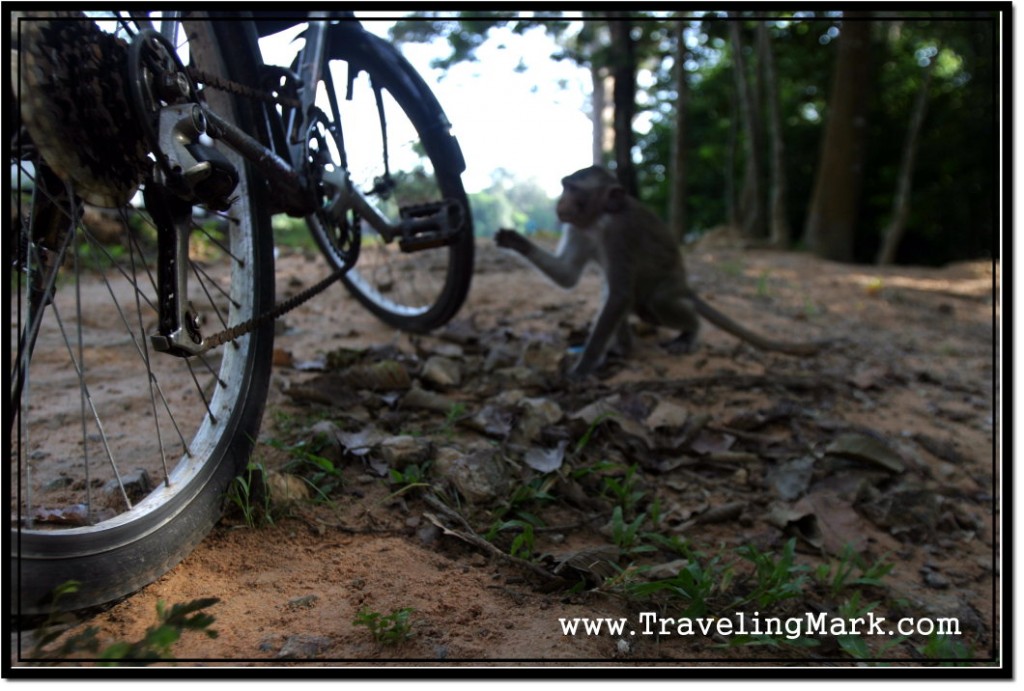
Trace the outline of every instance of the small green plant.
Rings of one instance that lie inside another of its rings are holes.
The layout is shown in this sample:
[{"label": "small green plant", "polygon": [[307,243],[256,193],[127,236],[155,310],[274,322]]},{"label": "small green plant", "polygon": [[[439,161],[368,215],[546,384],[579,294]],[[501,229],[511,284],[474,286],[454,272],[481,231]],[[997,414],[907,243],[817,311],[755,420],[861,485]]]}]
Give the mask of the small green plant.
[{"label": "small green plant", "polygon": [[240,511],[244,524],[250,528],[257,528],[273,525],[274,521],[273,510],[270,493],[266,484],[266,470],[261,462],[250,461],[245,471],[234,479],[228,489],[227,496],[228,501]]},{"label": "small green plant", "polygon": [[766,270],[760,273],[757,280],[756,295],[760,298],[766,298],[771,296],[771,288],[769,283],[770,275],[770,271]]},{"label": "small green plant", "polygon": [[708,559],[703,554],[688,551],[688,563],[673,577],[654,581],[629,583],[624,588],[631,597],[646,598],[659,593],[666,594],[673,599],[683,599],[687,604],[679,616],[686,618],[707,616],[713,599],[717,594],[728,591],[732,580],[732,567],[722,563],[721,556],[716,555]]},{"label": "small green plant", "polygon": [[454,434],[455,428],[459,421],[465,416],[467,407],[465,403],[459,402],[453,404],[447,413],[444,421],[438,431],[438,434],[450,441]]},{"label": "small green plant", "polygon": [[526,560],[532,560],[535,546],[535,538],[534,525],[529,520],[515,519],[508,521],[496,522],[488,533],[489,539],[493,539],[499,532],[514,529],[519,531],[513,539],[509,549],[509,555]]},{"label": "small green plant", "polygon": [[918,646],[918,652],[926,658],[933,660],[940,660],[940,666],[953,666],[964,665],[972,656],[972,652],[969,646],[962,641],[946,634],[932,633],[923,645]]},{"label": "small green plant", "polygon": [[376,642],[383,645],[396,645],[412,637],[412,625],[411,616],[415,609],[408,607],[404,607],[385,615],[367,608],[361,609],[353,621],[353,625],[366,627]]},{"label": "small green plant", "polygon": [[163,602],[158,602],[156,607],[158,622],[155,626],[149,627],[141,640],[133,643],[121,642],[109,646],[100,657],[113,660],[159,660],[172,659],[171,648],[180,638],[184,631],[202,631],[208,638],[216,638],[219,633],[209,628],[215,621],[214,616],[201,611],[219,602],[219,598],[204,598],[177,604],[167,609]]},{"label": "small green plant", "polygon": [[638,483],[637,474],[638,466],[634,464],[628,468],[621,479],[611,476],[603,477],[604,494],[610,497],[621,508],[626,516],[633,516],[646,495],[645,491],[637,487]]},{"label": "small green plant", "polygon": [[[692,551],[690,545],[684,537],[672,534],[668,535],[658,532],[653,532],[646,534],[647,541],[654,546],[668,553],[683,556],[689,555]],[[657,523],[654,517],[654,513],[652,510],[652,522]]]},{"label": "small green plant", "polygon": [[292,458],[285,466],[284,470],[300,478],[310,487],[320,500],[325,502],[330,500],[330,495],[341,487],[343,483],[343,479],[340,469],[329,459],[319,453],[323,448],[323,444],[316,442],[301,442],[291,445],[286,445],[273,440],[266,443],[270,446],[285,452]]},{"label": "small green plant", "polygon": [[[828,589],[830,595],[837,596],[842,590],[855,586],[881,586],[883,579],[894,569],[894,564],[885,562],[886,554],[871,564],[867,564],[862,555],[856,552],[851,545],[845,545],[840,555],[839,560],[819,565],[813,572],[814,577],[817,582]],[[855,570],[860,574],[854,577]]]},{"label": "small green plant", "polygon": [[515,487],[504,502],[493,511],[496,520],[488,534],[489,541],[501,530],[500,526],[506,516],[513,515],[536,526],[543,526],[543,521],[527,509],[532,503],[546,503],[554,500],[555,496],[550,493],[551,488],[558,482],[558,476],[555,472],[534,477],[528,481]]},{"label": "small green plant", "polygon": [[174,659],[171,653],[172,648],[185,631],[200,631],[210,638],[217,638],[218,632],[210,628],[215,621],[214,617],[203,610],[219,602],[219,598],[203,598],[173,605],[169,608],[161,601],[156,604],[157,623],[149,627],[141,639],[134,642],[120,641],[103,648],[98,638],[99,628],[91,626],[78,633],[68,637],[55,649],[45,649],[62,634],[61,627],[55,626],[61,619],[58,609],[59,600],[77,591],[81,584],[76,581],[68,581],[57,588],[54,593],[52,610],[47,619],[37,632],[37,640],[29,657],[36,660],[56,660],[85,656],[98,658],[100,666],[115,666],[127,660],[136,665]]},{"label": "small green plant", "polygon": [[803,311],[804,315],[807,319],[811,319],[821,314],[821,309],[809,296],[804,298],[803,307]]},{"label": "small green plant", "polygon": [[613,510],[611,520],[612,539],[615,544],[626,553],[633,554],[654,551],[654,547],[643,543],[641,529],[647,521],[647,513],[642,513],[631,521],[625,521],[623,507],[617,505]]},{"label": "small green plant", "polygon": [[389,469],[388,481],[392,485],[398,488],[381,501],[385,503],[416,489],[430,487],[431,485],[426,479],[428,464],[410,464],[401,470],[393,468]]},{"label": "small green plant", "polygon": [[[887,652],[907,640],[907,636],[899,636],[883,639],[881,645],[873,649],[862,635],[851,633],[837,636],[837,642],[841,649],[855,659],[862,660],[885,657]],[[877,601],[862,603],[860,591],[856,591],[837,608],[837,614],[842,618],[848,621],[852,621],[865,618],[872,612],[877,610],[881,603]]]},{"label": "small green plant", "polygon": [[604,421],[608,419],[613,419],[617,416],[611,412],[606,412],[596,417],[590,424],[585,432],[577,442],[574,448],[574,453],[578,454],[584,450],[589,444],[597,430]]},{"label": "small green plant", "polygon": [[766,607],[781,600],[795,597],[801,594],[807,575],[808,567],[795,564],[795,556],[796,538],[791,538],[784,546],[780,556],[776,559],[769,553],[762,552],[750,544],[736,550],[740,556],[754,564],[754,586],[752,592],[736,604],[744,604],[748,602],[755,602],[761,607]]}]

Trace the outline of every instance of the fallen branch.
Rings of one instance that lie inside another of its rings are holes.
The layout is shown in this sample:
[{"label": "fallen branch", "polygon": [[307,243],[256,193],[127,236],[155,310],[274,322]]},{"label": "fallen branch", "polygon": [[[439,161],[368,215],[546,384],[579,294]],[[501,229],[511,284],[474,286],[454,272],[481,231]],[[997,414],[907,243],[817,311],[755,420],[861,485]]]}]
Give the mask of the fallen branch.
[{"label": "fallen branch", "polygon": [[479,549],[487,554],[498,558],[510,564],[529,571],[547,581],[549,585],[569,585],[565,579],[552,573],[533,563],[508,554],[477,534],[468,523],[463,516],[446,505],[433,494],[426,494],[422,497],[429,505],[450,520],[459,524],[463,530],[458,530],[448,527],[436,516],[428,512],[423,515],[446,534],[457,538]]},{"label": "fallen branch", "polygon": [[773,387],[796,390],[824,390],[833,391],[839,388],[832,377],[824,375],[815,375],[811,376],[798,374],[764,375],[719,374],[683,379],[655,380],[639,381],[621,385],[619,389],[632,391],[675,390],[689,391],[695,388],[704,388],[723,387],[737,389],[768,388]]}]

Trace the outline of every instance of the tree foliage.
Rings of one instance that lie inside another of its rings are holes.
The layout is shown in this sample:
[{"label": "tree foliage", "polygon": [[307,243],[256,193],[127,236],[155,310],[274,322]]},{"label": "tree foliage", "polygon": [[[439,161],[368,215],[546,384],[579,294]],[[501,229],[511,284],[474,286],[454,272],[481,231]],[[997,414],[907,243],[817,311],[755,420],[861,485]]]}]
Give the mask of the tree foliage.
[{"label": "tree foliage", "polygon": [[480,235],[489,236],[500,228],[516,228],[531,233],[535,231],[556,231],[559,226],[554,209],[554,202],[536,181],[517,179],[510,171],[499,169],[492,173],[492,184],[486,189],[469,195],[474,225]]},{"label": "tree foliage", "polygon": [[[688,236],[738,220],[745,172],[762,175],[757,207],[763,215],[773,208],[784,209],[785,217],[755,224],[765,232],[784,220],[794,241],[805,242],[815,183],[829,152],[823,150],[829,118],[858,117],[865,128],[859,179],[852,184],[848,202],[838,213],[848,221],[850,233],[840,257],[865,262],[874,261],[893,216],[910,123],[925,80],[927,105],[914,145],[912,180],[902,239],[894,255],[897,262],[935,264],[993,254],[998,196],[998,86],[1001,40],[997,11],[956,11],[872,12],[864,39],[871,70],[855,116],[843,115],[834,86],[838,56],[853,23],[840,12],[802,11],[745,14],[644,12],[629,10],[636,93],[632,153],[639,197],[667,217],[672,195],[686,189],[683,213]],[[542,25],[561,46],[551,59],[570,59],[598,70],[612,67],[608,16],[584,12],[582,21],[544,13],[518,14],[472,11],[399,22],[392,35],[398,40],[446,39],[452,51],[442,64],[471,59],[492,26],[507,26],[519,32]],[[759,136],[741,120],[742,104],[737,91],[737,45],[743,52],[750,110],[766,134]],[[683,159],[673,159],[671,145],[685,122]],[[765,50],[771,50],[773,79],[763,79]],[[768,199],[781,170],[783,199]],[[686,170],[685,185],[673,185],[672,169]],[[772,104],[778,107],[778,129],[770,123]],[[819,200],[834,202],[838,186]],[[676,65],[682,62],[684,82],[679,83]],[[785,157],[772,158],[780,144]],[[685,25],[680,42],[679,21]]]}]

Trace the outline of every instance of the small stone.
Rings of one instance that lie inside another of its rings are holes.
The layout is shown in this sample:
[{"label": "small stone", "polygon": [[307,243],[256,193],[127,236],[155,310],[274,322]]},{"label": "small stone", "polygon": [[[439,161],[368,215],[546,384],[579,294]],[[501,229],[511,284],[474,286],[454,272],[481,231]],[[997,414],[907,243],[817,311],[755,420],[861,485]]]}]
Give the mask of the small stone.
[{"label": "small stone", "polygon": [[135,469],[134,471],[121,475],[120,484],[116,478],[105,483],[102,490],[113,503],[123,503],[122,488],[124,493],[133,505],[143,499],[152,489],[151,481],[147,472],[143,469]]},{"label": "small stone", "polygon": [[381,459],[392,468],[399,469],[428,460],[431,454],[431,445],[428,440],[407,435],[400,435],[385,439],[380,443],[378,451]]},{"label": "small stone", "polygon": [[424,365],[421,377],[424,381],[442,389],[457,387],[462,383],[462,369],[459,362],[445,357],[435,355],[428,358]]},{"label": "small stone", "polygon": [[950,583],[946,577],[939,573],[930,569],[923,572],[923,581],[928,587],[940,590],[943,590],[949,587]]},{"label": "small stone", "polygon": [[298,609],[306,609],[314,607],[319,600],[319,596],[315,594],[310,594],[294,598],[288,601],[287,606],[288,608],[293,610]]},{"label": "small stone", "polygon": [[408,409],[421,409],[444,413],[450,412],[455,404],[455,401],[444,395],[425,390],[418,386],[414,386],[401,398],[401,407]]},{"label": "small stone", "polygon": [[432,467],[433,473],[441,478],[450,482],[469,503],[478,504],[487,502],[504,495],[509,483],[505,467],[497,453],[492,449],[481,449],[467,454],[453,448],[444,448],[439,450]]},{"label": "small stone", "polygon": [[310,488],[302,478],[294,475],[272,471],[268,471],[266,479],[266,484],[272,503],[276,506],[286,506],[310,498]]},{"label": "small stone", "polygon": [[60,476],[46,484],[44,491],[56,491],[64,489],[73,484],[74,480],[67,476]]},{"label": "small stone", "polygon": [[308,659],[313,658],[327,650],[332,644],[332,640],[326,636],[300,635],[289,636],[278,653],[276,658],[291,658]]}]

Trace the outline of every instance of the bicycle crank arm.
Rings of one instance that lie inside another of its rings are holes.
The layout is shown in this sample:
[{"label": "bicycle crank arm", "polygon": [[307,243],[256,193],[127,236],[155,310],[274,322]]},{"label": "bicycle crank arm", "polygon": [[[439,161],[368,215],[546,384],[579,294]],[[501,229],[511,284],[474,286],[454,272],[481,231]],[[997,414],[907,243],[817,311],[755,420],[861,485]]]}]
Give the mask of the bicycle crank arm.
[{"label": "bicycle crank arm", "polygon": [[150,182],[144,189],[145,204],[158,230],[158,247],[159,261],[157,269],[159,289],[159,310],[158,333],[151,336],[151,342],[157,351],[183,357],[190,357],[204,352],[207,348],[199,329],[199,319],[190,309],[187,296],[187,284],[189,232],[192,216],[192,204],[160,185]]},{"label": "bicycle crank arm", "polygon": [[220,139],[249,161],[266,176],[271,185],[274,197],[284,205],[284,211],[291,216],[302,217],[309,213],[312,207],[312,202],[304,180],[288,162],[274,152],[211,109],[205,109],[204,114],[209,125],[209,133],[212,137]]}]

